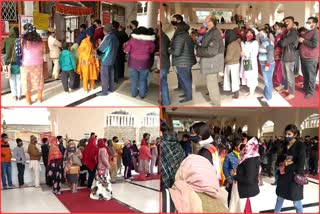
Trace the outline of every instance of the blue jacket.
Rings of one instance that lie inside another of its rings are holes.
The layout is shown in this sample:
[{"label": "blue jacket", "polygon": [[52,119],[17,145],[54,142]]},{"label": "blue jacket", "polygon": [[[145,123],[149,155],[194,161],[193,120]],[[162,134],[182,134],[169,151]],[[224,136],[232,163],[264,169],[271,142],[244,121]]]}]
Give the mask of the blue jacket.
[{"label": "blue jacket", "polygon": [[231,177],[230,172],[233,168],[235,171],[239,163],[239,159],[237,157],[234,152],[230,152],[225,158],[223,164],[223,172],[225,176],[226,180],[232,179],[232,175]]},{"label": "blue jacket", "polygon": [[76,69],[76,63],[74,57],[71,52],[67,50],[63,50],[60,54],[59,59],[59,64],[62,71],[75,71]]},{"label": "blue jacket", "polygon": [[84,30],[80,32],[76,40],[76,42],[79,46],[80,45],[82,40],[86,38],[86,33],[87,35],[86,30]]},{"label": "blue jacket", "polygon": [[116,58],[119,46],[119,41],[114,32],[111,32],[105,36],[101,44],[98,49],[103,53],[102,57],[101,58],[101,64],[104,65],[114,65],[115,63]]}]

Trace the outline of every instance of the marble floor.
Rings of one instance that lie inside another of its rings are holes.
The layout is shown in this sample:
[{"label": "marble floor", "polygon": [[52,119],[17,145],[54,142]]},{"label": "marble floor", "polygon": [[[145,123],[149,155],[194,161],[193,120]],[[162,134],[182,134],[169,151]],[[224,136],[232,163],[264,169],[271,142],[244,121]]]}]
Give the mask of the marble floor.
[{"label": "marble floor", "polygon": [[[19,189],[19,188],[2,191],[2,212],[44,213],[70,213],[68,209],[60,202],[47,186],[44,185],[40,188],[28,187]],[[117,200],[139,211],[147,213],[155,213],[159,212],[159,191],[160,181],[158,180],[135,182],[133,183],[138,183],[139,185],[132,184],[131,182],[125,182],[121,176],[118,176],[118,182],[112,185],[113,191],[113,197]],[[62,189],[68,190],[67,186]]]},{"label": "marble floor", "polygon": [[[43,95],[43,102],[41,103],[36,102],[37,96],[36,91],[33,92],[32,99],[33,101],[32,106],[53,107],[61,106],[65,107],[82,106],[89,106],[87,107],[96,106],[158,106],[158,94],[159,90],[158,77],[158,73],[153,72],[151,78],[149,85],[148,91],[148,95],[144,99],[136,98],[131,97],[130,86],[130,82],[127,78],[117,84],[115,92],[112,93],[106,96],[96,96],[96,94],[102,90],[101,86],[99,85],[93,90],[86,92],[81,88],[73,92],[69,93],[65,93],[63,90],[62,84],[60,80],[56,81],[52,81],[45,83]],[[12,99],[11,93],[3,93],[1,97],[2,106],[26,106],[25,99],[18,101]]]},{"label": "marble floor", "polygon": [[[221,107],[259,107],[263,106],[276,107],[290,107],[291,105],[275,90],[272,91],[273,96],[272,100],[265,102],[262,101],[264,84],[262,76],[259,76],[259,84],[257,88],[253,97],[249,97],[245,95],[248,91],[248,87],[241,87],[239,99],[232,99],[232,92],[225,92],[220,86],[221,102]],[[209,96],[205,94],[208,92],[205,85],[201,85],[198,83],[206,83],[205,78],[200,73],[200,69],[193,69],[192,72],[193,82],[198,84],[193,84],[193,100],[182,104],[178,101],[182,99],[179,97],[182,93],[182,91],[176,91],[173,89],[177,88],[177,76],[175,72],[171,71],[168,76],[169,93],[171,101],[171,106],[201,106],[205,107],[212,106]]]}]

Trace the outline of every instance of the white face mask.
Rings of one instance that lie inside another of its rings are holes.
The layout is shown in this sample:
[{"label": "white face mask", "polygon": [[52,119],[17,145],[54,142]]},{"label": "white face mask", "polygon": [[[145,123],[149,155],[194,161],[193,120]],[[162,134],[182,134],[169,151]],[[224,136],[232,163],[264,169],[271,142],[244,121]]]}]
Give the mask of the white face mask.
[{"label": "white face mask", "polygon": [[305,27],[307,30],[312,30],[312,28],[310,24],[306,24]]}]

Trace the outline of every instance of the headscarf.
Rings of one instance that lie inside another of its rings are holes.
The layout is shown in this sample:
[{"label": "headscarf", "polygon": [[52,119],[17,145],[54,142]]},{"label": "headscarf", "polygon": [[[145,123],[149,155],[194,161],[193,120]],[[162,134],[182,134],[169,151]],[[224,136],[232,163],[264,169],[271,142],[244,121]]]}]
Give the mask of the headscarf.
[{"label": "headscarf", "polygon": [[27,29],[27,33],[30,33],[36,31],[36,29],[34,25],[30,24]]},{"label": "headscarf", "polygon": [[56,138],[52,138],[50,142],[50,145],[48,159],[48,163],[52,163],[50,162],[57,159],[62,159],[63,157],[59,148],[59,143],[58,145],[57,140]]},{"label": "headscarf", "polygon": [[178,212],[187,213],[192,212],[203,212],[202,207],[202,202],[200,198],[196,193],[204,193],[214,198],[218,197],[220,190],[219,181],[217,177],[215,168],[207,159],[199,155],[195,155],[191,154],[181,164],[177,172],[175,177],[175,181],[174,185],[170,189],[170,193],[175,206]]},{"label": "headscarf", "polygon": [[258,140],[254,137],[247,142],[245,146],[241,151],[240,157],[240,161],[239,164],[240,164],[244,161],[250,158],[258,157],[260,156],[258,150],[259,152],[259,147]]},{"label": "headscarf", "polygon": [[104,139],[99,139],[97,145],[99,149],[102,148],[107,148],[106,144],[105,143]]},{"label": "headscarf", "polygon": [[31,135],[30,138],[30,143],[32,143],[38,139],[33,135]]},{"label": "headscarf", "polygon": [[84,149],[83,152],[83,164],[88,167],[92,172],[93,170],[97,164],[97,160],[98,148],[96,144],[96,139],[97,138],[93,137],[89,139],[88,144]]}]

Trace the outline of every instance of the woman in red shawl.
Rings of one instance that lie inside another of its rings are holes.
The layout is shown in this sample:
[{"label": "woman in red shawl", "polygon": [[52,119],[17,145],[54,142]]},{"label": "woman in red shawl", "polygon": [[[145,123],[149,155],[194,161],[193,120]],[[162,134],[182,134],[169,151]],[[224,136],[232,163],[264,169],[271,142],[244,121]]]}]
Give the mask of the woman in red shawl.
[{"label": "woman in red shawl", "polygon": [[89,174],[87,187],[90,189],[91,187],[95,176],[97,164],[97,160],[98,148],[96,144],[96,137],[91,137],[88,142],[88,145],[84,148],[83,153],[83,165],[85,165],[87,167]]},{"label": "woman in red shawl", "polygon": [[52,138],[54,139],[51,139],[49,151],[48,160],[48,176],[52,182],[52,187],[54,195],[55,194],[61,194],[60,190],[61,186],[61,182],[63,170],[63,155],[62,155],[56,138]]},{"label": "woman in red shawl", "polygon": [[112,197],[112,188],[110,179],[109,168],[110,168],[109,159],[106,143],[104,139],[99,139],[98,142],[98,154],[97,156],[98,162],[96,175],[92,185],[91,190],[90,198],[96,200],[110,200]]}]

